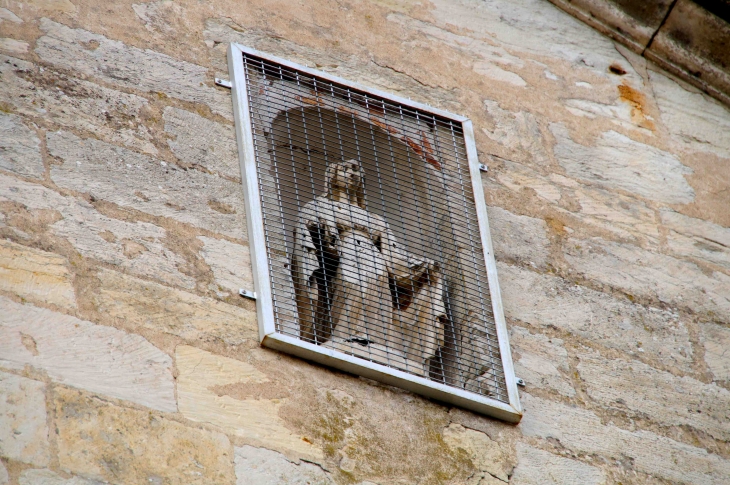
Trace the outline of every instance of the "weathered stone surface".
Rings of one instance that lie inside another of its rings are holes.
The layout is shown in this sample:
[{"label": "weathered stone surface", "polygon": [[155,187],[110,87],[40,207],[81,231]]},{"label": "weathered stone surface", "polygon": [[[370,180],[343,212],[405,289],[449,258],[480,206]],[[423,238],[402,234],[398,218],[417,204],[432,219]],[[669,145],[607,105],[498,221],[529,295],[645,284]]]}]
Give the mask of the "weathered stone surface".
[{"label": "weathered stone surface", "polygon": [[311,461],[321,461],[323,457],[322,451],[305,441],[286,427],[283,420],[278,416],[279,408],[287,401],[283,399],[247,399],[239,400],[227,395],[219,395],[212,388],[240,383],[265,383],[269,381],[266,375],[247,363],[219,356],[188,346],[178,346],[176,350],[176,365],[180,375],[177,380],[179,407],[180,411],[187,419],[214,424],[242,438],[248,443],[284,453],[290,458],[297,460],[301,458]]},{"label": "weathered stone surface", "polygon": [[236,179],[241,179],[241,170],[239,166],[235,132],[233,126],[225,125],[211,121],[191,112],[175,108],[166,108],[164,112],[165,128],[174,138],[168,141],[169,146],[178,158],[185,163],[202,167],[208,170]]},{"label": "weathered stone surface", "polygon": [[27,305],[21,305],[0,296],[0,365],[21,370],[27,364],[44,371],[55,381],[71,386],[133,402],[155,409],[172,412],[176,411],[171,358],[142,338],[110,327],[101,326],[66,315]]},{"label": "weathered stone surface", "polygon": [[147,30],[151,32],[160,32],[166,34],[172,34],[176,28],[181,30],[186,27],[183,20],[184,8],[178,4],[167,0],[158,0],[153,2],[132,4],[132,8],[139,19],[143,21]]},{"label": "weathered stone surface", "polygon": [[77,202],[60,211],[65,218],[51,226],[54,233],[69,240],[83,256],[96,259],[126,269],[132,273],[156,279],[165,283],[191,289],[195,287],[195,280],[179,271],[179,267],[185,264],[185,260],[165,247],[166,230],[149,223],[140,222],[130,223],[110,218],[99,213],[89,204],[84,201]]},{"label": "weathered stone surface", "polygon": [[8,175],[0,174],[0,202],[15,202],[21,204],[27,208],[32,210],[39,209],[57,209],[65,207],[70,204],[69,199],[54,191],[40,184],[23,181]]},{"label": "weathered stone surface", "polygon": [[573,115],[590,119],[607,118],[617,125],[627,129],[635,128],[632,122],[632,107],[627,103],[608,104],[582,99],[567,99],[565,102],[566,109]]},{"label": "weathered stone surface", "polygon": [[291,462],[283,455],[271,450],[244,445],[245,446],[235,448],[235,466],[237,485],[277,485],[281,484],[302,485],[330,485],[335,482],[318,466],[304,462],[297,464]]},{"label": "weathered stone surface", "polygon": [[678,315],[654,308],[647,308],[614,298],[604,293],[568,283],[560,278],[539,274],[513,266],[498,263],[498,269],[506,317],[517,319],[538,327],[554,326],[609,348],[615,348],[635,356],[645,355],[659,360],[662,364],[688,371],[691,367],[691,345],[687,328]]},{"label": "weathered stone surface", "polygon": [[0,175],[0,201],[12,201],[22,204],[30,209],[42,209],[58,211],[62,218],[50,227],[54,233],[69,240],[83,256],[91,258],[124,268],[132,273],[156,279],[165,283],[190,288],[195,288],[195,280],[181,272],[178,268],[186,264],[185,260],[165,247],[166,230],[149,223],[140,222],[130,223],[105,216],[96,211],[92,205],[85,200],[62,196],[56,192],[43,186],[22,181]]},{"label": "weathered stone surface", "polygon": [[466,428],[458,424],[451,423],[443,432],[443,438],[445,442],[450,448],[458,453],[464,453],[471,462],[478,473],[491,475],[505,482],[508,482],[507,464],[502,450],[500,446],[497,442],[491,440],[489,436],[482,432]]},{"label": "weathered stone surface", "polygon": [[730,229],[721,226],[707,221],[690,217],[665,209],[660,212],[662,221],[669,231],[667,235],[667,247],[679,257],[691,257],[725,267],[730,271]]},{"label": "weathered stone surface", "polygon": [[98,485],[99,482],[94,480],[89,480],[75,476],[67,479],[62,477],[50,470],[44,469],[32,469],[23,471],[18,480],[19,485]]},{"label": "weathered stone surface", "polygon": [[[541,175],[529,166],[508,161],[503,161],[504,169],[496,173],[496,177],[499,182],[511,190],[519,192],[524,188],[528,188],[533,189],[540,198],[553,203],[557,203],[562,198],[561,186]],[[573,181],[570,178],[565,180]],[[575,181],[573,185],[578,185]]]},{"label": "weathered stone surface", "polygon": [[730,110],[725,106],[702,93],[687,90],[671,78],[654,70],[649,70],[649,77],[654,95],[661,114],[662,120],[672,136],[672,140],[680,146],[693,151],[709,151],[726,158],[730,158]]},{"label": "weathered stone surface", "polygon": [[220,433],[189,427],[174,421],[157,416],[148,412],[116,406],[74,390],[59,388],[54,393],[55,422],[57,427],[58,461],[62,470],[95,479],[120,483],[213,484],[229,484],[233,482],[233,449],[227,437]]},{"label": "weathered stone surface", "polygon": [[619,289],[629,294],[658,299],[663,302],[688,308],[695,312],[714,315],[723,320],[730,320],[730,276],[719,272],[714,272],[709,276],[694,264],[657,253],[650,252],[631,245],[610,242],[597,238],[587,240],[570,239],[566,244],[565,258],[577,272],[587,278]]},{"label": "weathered stone surface", "polygon": [[43,75],[35,64],[22,60],[0,55],[0,73],[3,83],[3,89],[0,93],[0,101],[12,107],[16,113],[27,116],[41,118],[68,128],[80,129],[94,134],[115,143],[120,143],[148,153],[158,153],[152,142],[150,132],[138,119],[142,110],[147,104],[147,100],[141,97],[106,88],[90,82],[45,71]]},{"label": "weathered stone surface", "polygon": [[722,485],[730,474],[730,461],[709,453],[705,450],[666,438],[647,431],[628,431],[612,425],[602,425],[599,417],[589,411],[578,408],[552,402],[523,393],[521,397],[525,413],[520,428],[525,436],[530,436],[557,440],[563,446],[575,452],[593,454],[615,459],[630,459],[633,467],[638,471],[676,482],[697,485]]},{"label": "weathered stone surface", "polygon": [[60,132],[48,134],[48,148],[51,154],[64,160],[63,165],[55,165],[51,171],[51,177],[58,185],[91,194],[99,198],[155,215],[162,216],[239,238],[245,238],[246,230],[244,215],[245,211],[241,186],[218,177],[194,170],[185,170],[125,149],[91,139],[83,140],[69,133]]},{"label": "weathered stone surface", "polygon": [[72,14],[77,11],[77,7],[69,0],[27,0],[23,5],[37,14],[50,12],[53,13],[61,13]]},{"label": "weathered stone surface", "polygon": [[517,443],[517,464],[510,482],[515,485],[602,485],[606,483],[605,474],[598,468],[574,460],[561,457],[523,443]]},{"label": "weathered stone surface", "polygon": [[0,456],[38,466],[44,466],[48,464],[50,456],[46,410],[45,384],[41,382],[6,373],[0,371]]},{"label": "weathered stone surface", "polygon": [[20,117],[0,112],[0,170],[5,170],[29,177],[41,178],[45,170],[40,152],[40,141],[34,132],[23,124]]},{"label": "weathered stone surface", "polygon": [[471,38],[451,32],[427,22],[420,21],[399,13],[394,13],[388,16],[389,21],[398,23],[410,30],[419,31],[431,40],[436,40],[456,50],[472,60],[472,69],[477,73],[496,81],[505,83],[520,87],[528,86],[526,81],[516,73],[509,70],[510,65],[519,68],[523,66],[523,61],[519,58],[512,55],[503,48],[480,39]]},{"label": "weathered stone surface", "polygon": [[551,389],[563,395],[570,397],[575,396],[575,391],[569,379],[565,377],[569,372],[568,355],[561,339],[553,338],[538,334],[534,334],[521,327],[511,326],[510,331],[510,341],[516,375],[526,381],[529,386],[538,388]]},{"label": "weathered stone surface", "polygon": [[187,340],[219,340],[228,344],[237,345],[249,340],[258,340],[258,330],[255,312],[247,310],[211,299],[111,271],[103,270],[98,275],[101,284],[93,300],[99,311],[112,319],[117,319],[129,325],[138,326],[179,336]]},{"label": "weathered stone surface", "polygon": [[9,475],[5,466],[3,462],[0,459],[0,485],[4,485],[8,484],[9,480]]},{"label": "weathered stone surface", "polygon": [[95,76],[109,83],[149,92],[160,92],[172,97],[187,101],[201,103],[210,107],[213,112],[232,120],[232,107],[229,93],[211,86],[208,70],[204,67],[173,58],[157,52],[130,47],[122,43],[82,29],[74,29],[45,18],[40,21],[40,28],[47,34],[36,41],[35,53],[43,60],[55,66],[76,71],[88,76]]},{"label": "weathered stone surface", "polygon": [[74,308],[76,304],[71,274],[68,269],[66,259],[58,255],[24,246],[0,239],[0,290],[6,291],[31,300],[67,308]]},{"label": "weathered stone surface", "polygon": [[716,380],[730,381],[730,328],[718,325],[708,323],[701,326],[701,338],[705,351],[705,361]]},{"label": "weathered stone surface", "polygon": [[493,141],[506,149],[512,160],[541,165],[548,161],[547,143],[540,129],[538,116],[526,111],[514,112],[501,108],[498,102],[490,100],[484,100],[484,108],[493,126],[489,127],[482,127],[481,131]]},{"label": "weathered stone surface", "polygon": [[23,20],[11,11],[5,8],[0,8],[0,23],[7,21],[18,24],[23,23]]},{"label": "weathered stone surface", "polygon": [[557,140],[553,151],[559,162],[570,176],[597,184],[608,189],[621,189],[651,200],[673,204],[691,203],[694,199],[695,193],[683,175],[692,174],[692,169],[685,166],[672,154],[648,145],[634,141],[623,135],[613,131],[603,133],[594,146],[585,146],[574,142],[570,137],[568,130],[561,124],[553,124],[549,127]]},{"label": "weathered stone surface", "polygon": [[586,223],[613,233],[624,239],[645,241],[652,246],[657,246],[660,239],[660,233],[655,214],[644,202],[621,194],[593,187],[582,186],[574,189],[572,195],[580,206],[580,211],[570,213]]},{"label": "weathered stone surface", "polygon": [[[459,25],[468,35],[509,48],[510,52],[523,52],[567,61],[573,65],[601,76],[607,76],[607,67],[617,60],[623,60],[616,51],[612,41],[599,33],[550,4],[525,0],[506,3],[498,1],[478,2],[471,0],[461,0],[457,2],[445,0],[437,0],[433,2],[435,8],[431,12],[434,22],[445,28],[449,25]],[[639,80],[633,70],[628,70],[627,77]]]},{"label": "weathered stone surface", "polygon": [[538,267],[545,267],[549,256],[549,241],[547,237],[547,226],[544,220],[515,214],[499,207],[488,207],[490,229],[494,246],[495,256],[499,259],[509,259]]},{"label": "weathered stone surface", "polygon": [[[645,417],[666,426],[682,425],[696,428],[719,440],[727,441],[730,436],[730,391],[712,384],[708,385],[689,377],[677,377],[669,373],[656,370],[642,362],[606,359],[594,353],[579,354],[578,370],[590,397],[605,407],[615,409],[630,415]],[[637,387],[643,391],[637,392]]]},{"label": "weathered stone surface", "polygon": [[215,276],[215,283],[223,290],[237,294],[240,288],[248,289],[253,291],[253,279],[249,247],[237,244],[224,240],[200,236],[199,238],[204,244],[201,253],[205,261],[209,265]]},{"label": "weathered stone surface", "polygon": [[503,160],[504,170],[497,173],[497,180],[509,189],[519,193],[525,188],[533,189],[538,197],[554,204],[559,204],[565,194],[578,203],[578,208],[569,210],[559,205],[554,205],[555,210],[569,215],[588,225],[614,234],[622,239],[644,241],[653,246],[657,246],[660,238],[655,212],[638,199],[595,187],[583,185],[572,179],[554,173],[544,176],[528,166]]},{"label": "weathered stone surface", "polygon": [[15,55],[21,55],[27,53],[30,45],[26,42],[10,38],[0,38],[0,51],[10,54]]}]

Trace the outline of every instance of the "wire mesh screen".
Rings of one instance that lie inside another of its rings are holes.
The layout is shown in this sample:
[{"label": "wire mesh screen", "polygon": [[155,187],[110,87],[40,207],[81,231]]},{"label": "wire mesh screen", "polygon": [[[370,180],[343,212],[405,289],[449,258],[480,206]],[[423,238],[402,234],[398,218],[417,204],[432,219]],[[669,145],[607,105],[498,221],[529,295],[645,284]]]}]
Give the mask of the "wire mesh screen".
[{"label": "wire mesh screen", "polygon": [[244,64],[277,332],[442,383],[508,402],[467,159],[461,123],[344,86],[244,53]]}]

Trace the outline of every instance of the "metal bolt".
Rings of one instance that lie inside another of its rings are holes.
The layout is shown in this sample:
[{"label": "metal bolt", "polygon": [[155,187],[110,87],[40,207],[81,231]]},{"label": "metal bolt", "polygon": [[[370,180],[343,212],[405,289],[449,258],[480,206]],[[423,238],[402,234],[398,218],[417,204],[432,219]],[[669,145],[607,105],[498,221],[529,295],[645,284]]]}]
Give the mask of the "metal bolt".
[{"label": "metal bolt", "polygon": [[249,299],[256,300],[257,296],[255,292],[250,291],[243,289],[239,289],[239,295]]},{"label": "metal bolt", "polygon": [[516,382],[518,386],[522,387],[526,387],[526,385],[525,381],[521,378],[516,377]]},{"label": "metal bolt", "polygon": [[479,170],[483,172],[489,171],[487,165],[483,164],[479,164]]}]

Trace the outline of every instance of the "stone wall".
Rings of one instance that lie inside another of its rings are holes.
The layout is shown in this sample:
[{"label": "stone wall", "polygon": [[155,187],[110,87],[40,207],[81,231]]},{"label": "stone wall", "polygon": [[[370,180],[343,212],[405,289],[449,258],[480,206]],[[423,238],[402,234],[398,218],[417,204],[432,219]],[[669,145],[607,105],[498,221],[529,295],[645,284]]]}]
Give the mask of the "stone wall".
[{"label": "stone wall", "polygon": [[[353,484],[727,484],[730,477],[730,111],[543,0],[379,1],[326,0],[318,2],[210,1],[103,2],[96,0],[1,0],[0,15],[0,484]],[[513,426],[258,347],[254,303],[236,296],[237,287],[251,287],[252,279],[229,91],[214,85],[214,76],[227,77],[225,48],[233,40],[325,71],[468,116],[474,121],[479,155],[490,171],[483,175],[517,375],[528,382],[520,394],[526,412],[520,425]]]}]

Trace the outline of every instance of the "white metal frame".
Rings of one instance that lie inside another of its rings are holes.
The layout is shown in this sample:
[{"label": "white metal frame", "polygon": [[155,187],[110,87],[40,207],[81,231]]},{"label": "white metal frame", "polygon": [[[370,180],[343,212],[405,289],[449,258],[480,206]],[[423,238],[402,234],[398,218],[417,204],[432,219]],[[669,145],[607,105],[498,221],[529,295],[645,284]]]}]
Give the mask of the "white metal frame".
[{"label": "white metal frame", "polygon": [[[237,142],[245,195],[248,234],[253,270],[260,341],[263,346],[409,390],[433,399],[465,408],[510,422],[516,423],[520,421],[522,413],[513,366],[491,238],[479,164],[471,121],[467,118],[374,89],[231,42],[228,49],[228,63],[231,80]],[[254,145],[243,59],[244,53],[265,59],[316,77],[375,95],[388,100],[462,123],[477,215],[484,255],[509,403],[505,403],[482,395],[456,388],[343,353],[316,345],[276,332],[271,283],[266,249],[263,218],[254,150]]]}]

